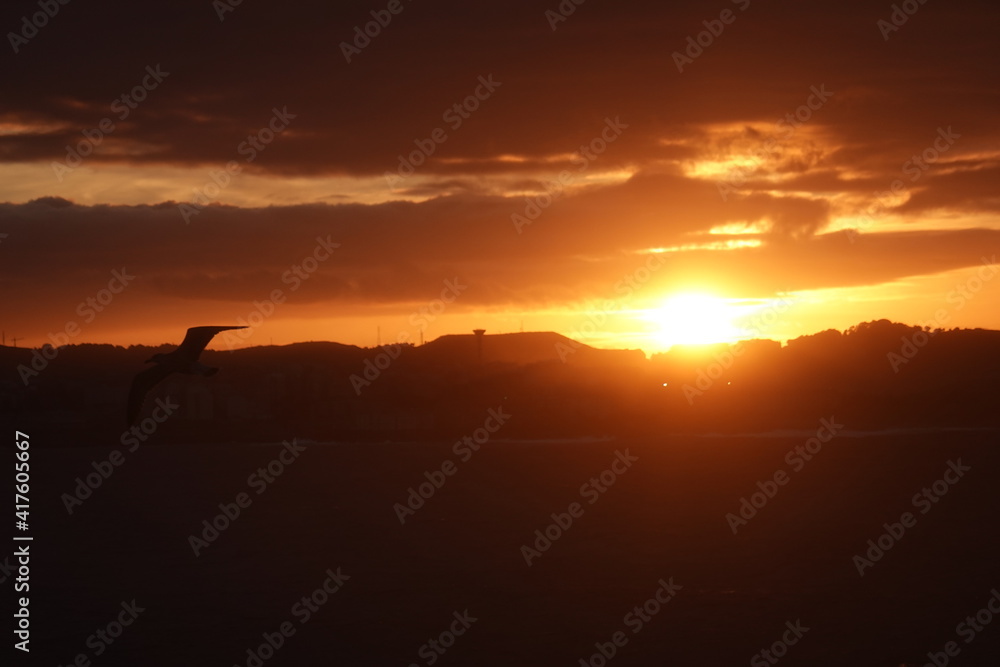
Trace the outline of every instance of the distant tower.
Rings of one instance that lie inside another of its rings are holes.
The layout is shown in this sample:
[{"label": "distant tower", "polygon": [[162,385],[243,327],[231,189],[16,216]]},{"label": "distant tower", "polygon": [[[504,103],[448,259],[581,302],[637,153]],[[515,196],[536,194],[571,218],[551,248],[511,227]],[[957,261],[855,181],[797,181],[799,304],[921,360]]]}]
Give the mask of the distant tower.
[{"label": "distant tower", "polygon": [[477,344],[477,354],[478,362],[481,366],[482,362],[482,341],[486,330],[484,329],[474,329],[473,332],[476,336]]}]

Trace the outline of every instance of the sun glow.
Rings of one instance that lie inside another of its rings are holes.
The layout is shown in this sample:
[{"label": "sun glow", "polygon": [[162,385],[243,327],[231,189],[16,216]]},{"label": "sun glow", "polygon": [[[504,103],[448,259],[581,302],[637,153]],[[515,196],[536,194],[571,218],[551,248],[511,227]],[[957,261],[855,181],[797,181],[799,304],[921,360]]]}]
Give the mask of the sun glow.
[{"label": "sun glow", "polygon": [[733,305],[724,298],[702,293],[682,293],[666,299],[659,308],[648,310],[646,319],[652,321],[658,330],[653,334],[658,342],[665,347],[680,344],[706,344],[738,341],[741,336],[741,331],[734,321],[741,315],[739,307]]}]

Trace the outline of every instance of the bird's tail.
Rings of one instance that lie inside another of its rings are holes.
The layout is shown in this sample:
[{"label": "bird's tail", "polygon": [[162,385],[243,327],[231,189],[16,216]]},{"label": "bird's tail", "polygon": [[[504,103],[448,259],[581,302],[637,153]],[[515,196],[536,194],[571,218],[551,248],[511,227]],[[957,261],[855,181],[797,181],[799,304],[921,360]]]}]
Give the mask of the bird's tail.
[{"label": "bird's tail", "polygon": [[206,365],[199,363],[195,365],[194,370],[199,374],[206,377],[210,377],[216,374],[220,370],[214,367],[210,367]]}]

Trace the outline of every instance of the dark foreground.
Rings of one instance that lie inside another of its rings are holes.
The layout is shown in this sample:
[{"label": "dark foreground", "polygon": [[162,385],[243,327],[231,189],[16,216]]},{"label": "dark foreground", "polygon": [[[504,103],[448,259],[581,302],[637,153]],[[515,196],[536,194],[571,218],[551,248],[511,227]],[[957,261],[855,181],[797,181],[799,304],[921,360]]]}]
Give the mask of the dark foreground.
[{"label": "dark foreground", "polygon": [[[665,438],[658,441],[531,443],[490,442],[464,462],[448,444],[309,445],[270,482],[249,476],[279,456],[280,446],[197,447],[162,444],[141,446],[70,515],[61,500],[111,449],[32,447],[31,658],[7,648],[20,664],[70,665],[81,654],[94,665],[604,665],[599,649],[611,654],[608,665],[767,665],[764,649],[781,655],[780,665],[924,665],[930,651],[953,665],[995,665],[1000,654],[1000,618],[959,626],[986,606],[1000,582],[998,522],[1000,455],[995,432],[947,432],[859,438],[840,434],[798,470],[784,456],[807,437]],[[456,466],[440,488],[402,525],[394,507],[447,460]],[[780,469],[789,477],[735,536],[726,517]],[[196,557],[189,539],[244,492],[250,503]],[[861,577],[854,561],[907,511],[915,521]],[[617,451],[635,458],[605,491],[580,487],[611,467]],[[576,501],[578,515],[544,551],[536,535]],[[913,502],[913,496],[936,483],[958,459],[969,470],[936,487],[948,491],[936,501]],[[540,548],[528,567],[521,545]],[[957,658],[941,654],[949,641]]]}]

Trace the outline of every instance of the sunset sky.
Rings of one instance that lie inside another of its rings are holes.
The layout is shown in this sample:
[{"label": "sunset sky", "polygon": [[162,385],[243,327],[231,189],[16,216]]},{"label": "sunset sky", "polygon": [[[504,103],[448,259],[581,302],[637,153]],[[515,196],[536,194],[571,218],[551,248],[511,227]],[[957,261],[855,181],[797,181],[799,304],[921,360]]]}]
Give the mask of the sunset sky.
[{"label": "sunset sky", "polygon": [[553,330],[594,345],[660,351],[677,342],[711,342],[753,336],[780,340],[882,318],[929,326],[1000,328],[1000,189],[1000,7],[989,2],[910,1],[896,11],[890,2],[632,2],[532,0],[485,4],[462,2],[184,2],[163,4],[69,2],[48,18],[34,1],[6,2],[0,17],[5,40],[0,57],[0,281],[6,342],[34,348],[46,342],[177,343],[189,325],[255,323],[239,346],[323,339],[366,346],[486,329],[488,333]]}]

